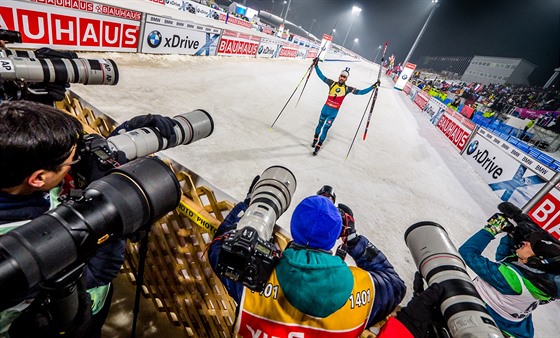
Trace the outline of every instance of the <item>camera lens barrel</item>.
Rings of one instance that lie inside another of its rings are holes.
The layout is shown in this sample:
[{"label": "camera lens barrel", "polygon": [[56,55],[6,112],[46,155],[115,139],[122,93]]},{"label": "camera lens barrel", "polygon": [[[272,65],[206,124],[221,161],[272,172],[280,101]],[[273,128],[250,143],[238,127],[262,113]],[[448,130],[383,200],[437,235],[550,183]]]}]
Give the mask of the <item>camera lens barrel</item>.
[{"label": "camera lens barrel", "polygon": [[411,253],[417,268],[428,284],[439,283],[444,289],[444,294],[440,310],[446,321],[453,338],[483,337],[498,338],[503,336],[494,321],[487,311],[484,303],[475,288],[466,270],[466,266],[444,228],[435,222],[425,221],[416,223],[409,227],[405,233],[405,241]]},{"label": "camera lens barrel", "polygon": [[25,296],[29,290],[39,283],[53,278],[74,264],[83,263],[91,256],[106,237],[128,236],[149,225],[178,206],[181,193],[179,184],[172,170],[162,160],[152,157],[135,160],[110,171],[106,176],[93,182],[84,190],[82,195],[69,201],[0,237],[0,311],[12,301]]},{"label": "camera lens barrel", "polygon": [[258,233],[260,238],[264,240],[269,240],[272,236],[273,229],[278,218],[286,211],[290,204],[297,185],[295,177],[290,170],[282,166],[271,166],[264,171],[257,182],[254,186],[251,197],[250,204],[238,224],[238,229],[248,226],[253,227]]},{"label": "camera lens barrel", "polygon": [[132,160],[140,157],[149,155],[153,153],[180,145],[186,145],[207,137],[211,135],[214,129],[214,123],[212,118],[209,113],[202,109],[198,109],[193,111],[178,115],[173,118],[176,123],[174,130],[176,138],[175,144],[170,144],[161,135],[158,131],[152,128],[140,128],[106,139],[110,147],[113,151],[122,151],[128,160]]},{"label": "camera lens barrel", "polygon": [[6,80],[24,80],[29,82],[50,83],[80,83],[86,85],[117,85],[119,78],[119,73],[116,63],[110,59],[89,59],[77,58],[73,59],[65,58],[33,58],[14,56],[0,58],[0,77]]}]

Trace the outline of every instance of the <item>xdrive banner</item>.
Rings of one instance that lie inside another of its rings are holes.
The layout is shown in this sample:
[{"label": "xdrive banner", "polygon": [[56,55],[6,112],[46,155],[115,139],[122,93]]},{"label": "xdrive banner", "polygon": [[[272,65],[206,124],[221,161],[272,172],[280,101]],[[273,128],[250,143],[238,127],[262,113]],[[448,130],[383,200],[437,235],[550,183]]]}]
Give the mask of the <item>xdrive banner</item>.
[{"label": "xdrive banner", "polygon": [[[468,145],[462,156],[488,184],[490,188],[498,194],[503,201],[509,201],[518,206],[524,206],[543,186],[547,180],[538,175],[548,176],[553,175],[552,171],[539,165],[538,162],[520,151],[511,145],[505,144],[490,134],[490,139],[477,133],[471,140]],[[519,160],[502,150],[505,146],[508,152],[519,156]]]},{"label": "xdrive banner", "polygon": [[199,25],[194,23],[175,20],[151,15],[147,15],[142,43],[141,52],[146,53],[171,54],[199,55],[210,56],[216,55],[217,46],[221,30],[216,28]]}]

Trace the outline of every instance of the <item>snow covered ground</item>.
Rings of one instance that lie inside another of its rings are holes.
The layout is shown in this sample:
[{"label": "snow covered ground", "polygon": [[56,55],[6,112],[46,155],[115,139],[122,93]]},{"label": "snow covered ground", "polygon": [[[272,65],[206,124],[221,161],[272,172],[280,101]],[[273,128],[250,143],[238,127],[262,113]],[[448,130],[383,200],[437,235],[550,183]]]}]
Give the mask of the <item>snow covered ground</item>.
[{"label": "snow covered ground", "polygon": [[[310,60],[297,60],[179,56],[175,55],[106,54],[80,53],[80,57],[102,57],[115,59],[120,71],[120,83],[115,87],[72,85],[71,89],[120,123],[138,114],[154,113],[171,116],[200,108],[207,110],[215,121],[215,131],[210,137],[192,144],[165,151],[166,155],[193,171],[237,201],[244,197],[253,177],[272,165],[283,165],[296,175],[298,185],[291,207],[277,222],[287,232],[292,211],[301,199],[316,192],[324,183],[333,186],[337,195],[337,201],[349,205],[354,211],[358,233],[365,235],[385,253],[410,288],[405,303],[410,298],[415,265],[402,237],[409,226],[419,221],[432,220],[446,228],[453,242],[458,246],[484,225],[487,218],[495,212],[499,199],[439,131],[429,123],[429,118],[401,92],[393,90],[393,82],[384,76],[366,141],[361,140],[364,122],[348,159],[346,154],[370,96],[350,96],[346,99],[319,155],[312,157],[310,145],[320,110],[326,99],[328,87],[313,73],[297,108],[295,104],[299,91],[271,130],[271,125],[310,64]],[[327,77],[335,79],[345,66],[351,67],[348,85],[365,88],[375,81],[379,69],[367,62],[322,62],[320,66]],[[539,308],[535,313],[536,337],[557,337],[560,330],[560,307],[557,302]],[[485,253],[493,258],[493,246]]]}]

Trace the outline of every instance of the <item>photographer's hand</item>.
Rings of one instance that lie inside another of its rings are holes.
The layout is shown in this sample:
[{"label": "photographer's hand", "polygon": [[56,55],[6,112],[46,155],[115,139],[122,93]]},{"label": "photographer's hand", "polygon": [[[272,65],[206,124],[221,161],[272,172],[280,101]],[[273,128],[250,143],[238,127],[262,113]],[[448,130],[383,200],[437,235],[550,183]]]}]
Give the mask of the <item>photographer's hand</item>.
[{"label": "photographer's hand", "polygon": [[171,118],[156,114],[148,114],[134,117],[125,123],[125,129],[128,131],[144,127],[152,127],[157,129],[163,137],[170,141],[173,145],[176,141],[176,137],[174,129],[176,122]]},{"label": "photographer's hand", "polygon": [[344,204],[339,203],[338,208],[340,212],[342,220],[342,229],[340,237],[345,245],[348,241],[352,241],[357,238],[355,227],[355,220],[353,216],[353,211],[349,207]]},{"label": "photographer's hand", "polygon": [[500,213],[496,213],[488,219],[487,223],[484,227],[484,229],[491,233],[494,236],[504,231],[507,232],[511,231],[513,228],[513,226],[505,216],[504,214]]},{"label": "photographer's hand", "polygon": [[430,329],[433,320],[432,315],[434,311],[438,311],[437,308],[441,302],[445,290],[438,283],[434,283],[421,293],[413,296],[409,303],[397,313],[396,317],[408,330],[415,338],[422,338],[426,336]]}]

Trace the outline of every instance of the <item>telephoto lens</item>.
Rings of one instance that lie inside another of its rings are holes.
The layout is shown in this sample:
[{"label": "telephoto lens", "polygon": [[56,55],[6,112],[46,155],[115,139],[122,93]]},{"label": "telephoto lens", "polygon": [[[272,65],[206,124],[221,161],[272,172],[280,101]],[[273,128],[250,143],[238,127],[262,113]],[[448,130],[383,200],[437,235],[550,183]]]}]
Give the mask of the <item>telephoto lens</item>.
[{"label": "telephoto lens", "polygon": [[277,220],[288,208],[297,185],[295,177],[290,170],[281,166],[273,166],[266,169],[255,184],[252,190],[249,205],[242,217],[238,222],[235,230],[231,230],[224,236],[216,270],[217,275],[242,283],[253,291],[262,291],[274,268],[279,261],[281,252],[272,241],[273,228]]},{"label": "telephoto lens", "polygon": [[25,297],[31,289],[40,283],[50,281],[87,260],[104,241],[112,237],[123,237],[131,235],[141,229],[145,229],[155,221],[176,208],[180,200],[181,192],[178,181],[171,169],[162,161],[154,157],[144,157],[128,163],[112,170],[104,177],[91,183],[85,190],[74,192],[69,199],[56,208],[9,232],[0,238],[0,310],[7,308],[14,301]]},{"label": "telephoto lens", "polygon": [[429,285],[439,283],[444,289],[444,294],[440,308],[442,314],[446,322],[452,337],[457,338],[472,338],[476,337],[503,338],[501,332],[487,311],[484,303],[475,288],[466,270],[466,266],[444,228],[435,222],[425,221],[411,225],[405,233],[405,241],[411,253],[418,270]]},{"label": "telephoto lens", "polygon": [[7,80],[23,80],[28,82],[47,83],[80,83],[86,85],[117,85],[119,78],[119,73],[116,63],[110,59],[59,58],[33,58],[14,56],[0,58],[0,78]]},{"label": "telephoto lens", "polygon": [[209,113],[202,109],[199,109],[173,117],[176,123],[174,130],[176,138],[175,144],[170,143],[155,129],[146,127],[133,130],[107,139],[108,145],[112,151],[122,151],[128,160],[152,154],[158,151],[174,147],[180,145],[186,145],[207,137],[211,135],[214,129],[214,123],[212,118]]},{"label": "telephoto lens", "polygon": [[22,43],[22,37],[20,32],[16,31],[1,29],[0,30],[0,40],[5,41],[9,43]]}]

